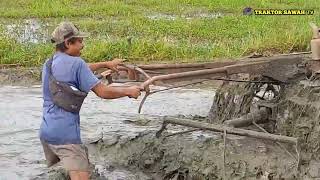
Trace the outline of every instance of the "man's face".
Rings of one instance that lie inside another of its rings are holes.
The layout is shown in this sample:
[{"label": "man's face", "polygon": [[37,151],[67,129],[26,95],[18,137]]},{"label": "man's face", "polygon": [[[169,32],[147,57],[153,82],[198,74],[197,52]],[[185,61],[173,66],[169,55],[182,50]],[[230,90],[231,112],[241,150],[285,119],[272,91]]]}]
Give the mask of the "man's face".
[{"label": "man's face", "polygon": [[81,50],[82,50],[84,46],[83,42],[83,38],[76,38],[76,41],[74,43],[68,42],[70,43],[66,43],[67,50],[66,53],[72,56],[80,56],[81,54]]}]

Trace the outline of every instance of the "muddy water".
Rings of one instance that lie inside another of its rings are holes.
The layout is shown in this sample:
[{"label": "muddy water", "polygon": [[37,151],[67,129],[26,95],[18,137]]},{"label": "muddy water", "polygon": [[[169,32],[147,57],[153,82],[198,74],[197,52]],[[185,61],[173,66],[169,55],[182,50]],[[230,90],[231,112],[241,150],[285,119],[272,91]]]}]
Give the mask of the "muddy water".
[{"label": "muddy water", "polygon": [[[197,89],[177,89],[154,94],[148,98],[143,108],[142,114],[138,114],[138,108],[141,98],[137,100],[127,98],[123,98],[115,100],[102,100],[91,93],[86,100],[81,113],[81,121],[82,137],[84,142],[88,142],[93,141],[102,136],[107,137],[121,136],[122,138],[131,136],[150,129],[160,128],[157,126],[142,126],[141,122],[160,119],[162,116],[195,115],[206,116],[212,103],[214,94],[213,91],[208,91]],[[13,179],[30,179],[50,170],[46,168],[43,154],[38,137],[38,132],[41,121],[42,108],[42,98],[40,86],[24,87],[5,86],[0,88],[0,180]],[[134,173],[121,169],[113,170],[110,174],[109,180],[118,177],[125,179],[130,179],[127,177],[134,177]],[[92,157],[98,165],[99,158]],[[140,123],[139,125],[130,122],[137,122],[137,119]]]},{"label": "muddy water", "polygon": [[27,19],[13,23],[5,23],[5,34],[10,37],[16,39],[18,42],[23,43],[44,43],[49,42],[49,31],[48,29],[49,23],[42,22],[36,19]]},{"label": "muddy water", "polygon": [[198,11],[200,12],[195,12],[184,15],[176,15],[164,14],[160,13],[148,15],[146,17],[152,20],[165,20],[174,21],[180,18],[183,19],[187,20],[200,19],[216,19],[224,16],[225,15],[219,12],[217,13],[210,13],[204,12]]}]

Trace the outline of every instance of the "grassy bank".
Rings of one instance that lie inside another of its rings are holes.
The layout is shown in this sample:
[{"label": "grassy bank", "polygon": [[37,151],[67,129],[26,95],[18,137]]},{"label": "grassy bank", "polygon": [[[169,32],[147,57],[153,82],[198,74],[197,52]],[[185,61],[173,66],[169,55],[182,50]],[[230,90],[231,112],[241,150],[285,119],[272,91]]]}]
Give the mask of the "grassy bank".
[{"label": "grassy bank", "polygon": [[[14,0],[6,1],[2,0],[0,4],[0,20],[1,24],[0,47],[0,63],[18,63],[29,66],[40,65],[53,51],[52,45],[48,42],[35,43],[21,42],[21,38],[26,21],[35,20],[40,24],[44,36],[48,36],[60,21],[67,20],[74,22],[83,30],[90,33],[91,37],[86,40],[86,47],[82,55],[91,62],[116,57],[127,58],[134,62],[146,63],[155,61],[174,62],[185,62],[210,61],[219,58],[234,58],[248,55],[255,52],[268,54],[273,53],[287,53],[295,51],[308,51],[311,34],[308,22],[312,21],[320,24],[320,4],[315,0],[302,1],[290,0],[220,0],[167,0],[163,1],[143,0],[129,0],[125,1],[107,0]],[[315,14],[311,16],[242,16],[242,9],[249,6],[253,8],[292,9],[315,9]],[[8,27],[13,27],[11,32]]]}]

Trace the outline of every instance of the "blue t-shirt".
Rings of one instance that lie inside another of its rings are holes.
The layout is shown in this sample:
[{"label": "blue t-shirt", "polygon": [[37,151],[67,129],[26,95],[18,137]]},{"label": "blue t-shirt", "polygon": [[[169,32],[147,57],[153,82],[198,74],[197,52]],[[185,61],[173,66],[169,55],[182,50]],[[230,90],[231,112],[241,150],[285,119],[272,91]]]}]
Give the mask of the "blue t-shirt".
[{"label": "blue t-shirt", "polygon": [[[46,65],[47,60],[43,67],[42,74],[43,101],[43,120],[41,124],[40,131],[40,139],[45,141],[50,144],[58,145],[67,144],[80,144],[82,143],[80,135],[80,118],[79,113],[68,112],[57,106],[53,103],[51,97],[49,89],[49,80],[48,69]],[[61,52],[57,52],[53,57],[52,70],[53,75],[57,81],[67,82],[72,86],[84,92],[88,92],[96,85],[100,82],[93,73],[83,59],[79,57],[73,57]]]}]

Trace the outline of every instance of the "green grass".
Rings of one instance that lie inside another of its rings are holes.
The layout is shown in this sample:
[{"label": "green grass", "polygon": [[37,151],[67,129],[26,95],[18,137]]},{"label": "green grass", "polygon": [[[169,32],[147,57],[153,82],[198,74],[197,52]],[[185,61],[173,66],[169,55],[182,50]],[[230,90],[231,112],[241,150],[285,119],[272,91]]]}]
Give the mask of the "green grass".
[{"label": "green grass", "polygon": [[[0,4],[0,59],[0,63],[18,63],[28,66],[37,66],[42,64],[45,58],[51,55],[54,47],[49,43],[34,44],[30,43],[21,43],[7,33],[6,26],[12,24],[19,24],[23,26],[26,19],[35,19],[47,25],[43,28],[51,32],[60,21],[67,20],[74,22],[82,30],[90,33],[90,37],[85,41],[86,47],[83,52],[83,57],[91,62],[118,57],[127,58],[135,63],[166,62],[187,62],[210,61],[220,58],[236,58],[256,52],[266,54],[286,53],[310,50],[309,44],[311,37],[311,31],[308,25],[310,21],[320,24],[320,4],[315,0],[302,1],[290,0],[164,0],[127,0],[123,1],[109,0],[12,0],[8,1],[2,0]],[[311,16],[242,16],[242,9],[249,6],[253,8],[284,9],[315,9],[315,14]],[[209,18],[217,13],[223,14],[218,18]]]}]

